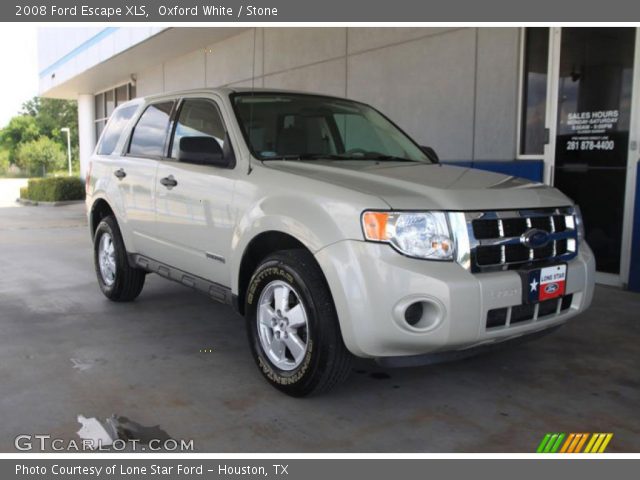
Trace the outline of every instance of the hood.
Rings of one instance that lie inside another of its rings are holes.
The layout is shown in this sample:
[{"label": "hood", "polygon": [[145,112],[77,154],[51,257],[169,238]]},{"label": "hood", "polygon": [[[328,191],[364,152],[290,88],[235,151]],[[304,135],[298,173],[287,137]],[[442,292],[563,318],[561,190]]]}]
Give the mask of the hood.
[{"label": "hood", "polygon": [[314,161],[270,161],[263,163],[268,167],[351,189],[381,198],[393,209],[483,210],[512,208],[519,209],[563,206],[573,204],[571,200],[556,189],[545,185],[520,178],[476,169],[448,165],[400,162],[352,161]]}]

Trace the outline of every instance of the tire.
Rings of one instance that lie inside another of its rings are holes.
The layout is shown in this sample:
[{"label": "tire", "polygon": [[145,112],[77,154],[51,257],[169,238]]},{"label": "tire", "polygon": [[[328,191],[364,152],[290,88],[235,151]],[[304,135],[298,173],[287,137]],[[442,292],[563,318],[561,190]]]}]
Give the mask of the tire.
[{"label": "tire", "polygon": [[304,250],[286,250],[269,255],[258,267],[250,280],[246,296],[245,310],[250,347],[258,368],[269,383],[290,396],[299,397],[326,392],[346,379],[351,371],[352,355],[344,345],[334,304],[326,280],[312,255]]},{"label": "tire", "polygon": [[118,302],[125,302],[134,300],[142,291],[146,275],[144,271],[130,266],[128,261],[127,254],[116,219],[112,216],[107,216],[99,223],[94,236],[94,263],[99,286],[102,292],[108,299]]}]

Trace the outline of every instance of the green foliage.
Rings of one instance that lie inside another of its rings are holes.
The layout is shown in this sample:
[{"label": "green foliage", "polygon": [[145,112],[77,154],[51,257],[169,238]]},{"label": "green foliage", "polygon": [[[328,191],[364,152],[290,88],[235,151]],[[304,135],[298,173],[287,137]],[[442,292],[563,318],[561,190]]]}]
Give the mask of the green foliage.
[{"label": "green foliage", "polygon": [[44,201],[51,202],[60,201],[83,200],[85,197],[85,190],[84,185],[80,178],[76,177],[54,177],[50,178],[43,178],[29,179],[27,187],[20,189],[20,197],[34,201]]},{"label": "green foliage", "polygon": [[15,164],[15,155],[19,146],[23,143],[29,142],[37,139],[40,135],[38,127],[34,118],[26,115],[20,115],[12,118],[7,126],[0,131],[0,146],[7,150],[9,155],[9,160]]},{"label": "green foliage", "polygon": [[35,97],[22,105],[22,114],[27,115],[35,119],[36,125],[41,135],[46,136],[58,142],[66,152],[67,146],[66,134],[60,131],[61,128],[70,128],[71,132],[71,141],[72,147],[78,145],[78,131],[77,102],[68,100],[39,97]]},{"label": "green foliage", "polygon": [[67,160],[64,152],[62,148],[59,144],[47,137],[42,136],[36,140],[21,144],[18,148],[14,158],[16,164],[30,175],[40,175],[44,176],[47,172],[64,169]]},{"label": "green foliage", "polygon": [[[0,130],[0,149],[8,152],[9,162],[22,167],[21,162],[18,157],[19,149],[25,144],[46,137],[58,145],[66,155],[67,149],[67,138],[66,133],[61,132],[61,128],[70,128],[71,134],[72,158],[77,163],[78,128],[77,111],[77,103],[74,101],[35,97],[24,103],[20,114],[12,118],[7,126]],[[42,171],[38,172],[29,170],[29,174],[42,174]],[[0,175],[2,166],[0,162]]]},{"label": "green foliage", "polygon": [[10,164],[9,158],[9,154],[8,150],[4,149],[0,149],[0,175],[4,175],[8,172]]}]

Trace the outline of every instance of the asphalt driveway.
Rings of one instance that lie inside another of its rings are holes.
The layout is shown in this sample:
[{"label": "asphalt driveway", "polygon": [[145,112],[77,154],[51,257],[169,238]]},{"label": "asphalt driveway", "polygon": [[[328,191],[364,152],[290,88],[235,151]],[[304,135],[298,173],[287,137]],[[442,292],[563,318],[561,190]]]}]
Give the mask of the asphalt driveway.
[{"label": "asphalt driveway", "polygon": [[367,361],[358,362],[349,383],[325,396],[300,400],[286,397],[265,384],[249,355],[243,321],[232,310],[182,286],[151,275],[141,296],[133,303],[117,304],[107,301],[98,290],[93,271],[90,242],[82,205],[63,207],[24,207],[0,209],[0,423],[0,452],[13,452],[16,435],[42,433],[65,439],[77,439],[77,415],[102,419],[116,413],[146,426],[158,426],[174,439],[192,439],[199,452],[533,452],[546,432],[613,432],[608,452],[640,452],[640,295],[598,286],[593,307],[559,331],[535,342],[455,363],[422,368],[387,370]]}]

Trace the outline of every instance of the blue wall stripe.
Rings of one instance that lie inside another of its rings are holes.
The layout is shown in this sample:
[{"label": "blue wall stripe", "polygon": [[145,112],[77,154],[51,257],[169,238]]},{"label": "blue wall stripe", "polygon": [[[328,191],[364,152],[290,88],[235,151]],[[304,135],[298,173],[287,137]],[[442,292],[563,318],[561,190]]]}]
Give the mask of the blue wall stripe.
[{"label": "blue wall stripe", "polygon": [[100,41],[109,36],[119,29],[119,27],[109,27],[105,28],[95,35],[79,45],[49,66],[42,70],[38,76],[42,77],[53,72],[60,67],[84,51],[100,42]]},{"label": "blue wall stripe", "polygon": [[543,181],[544,162],[541,160],[518,160],[514,161],[446,161],[442,163],[473,168],[511,175],[528,179],[534,181],[539,182]]},{"label": "blue wall stripe", "polygon": [[637,292],[640,292],[640,162],[637,166],[636,179],[635,205],[634,210],[632,238],[631,255],[629,281],[628,285],[630,290]]}]

